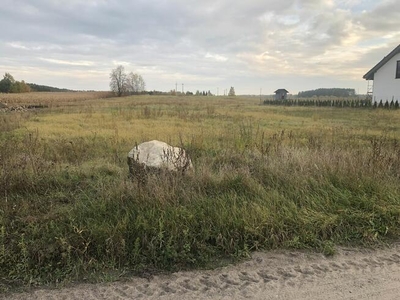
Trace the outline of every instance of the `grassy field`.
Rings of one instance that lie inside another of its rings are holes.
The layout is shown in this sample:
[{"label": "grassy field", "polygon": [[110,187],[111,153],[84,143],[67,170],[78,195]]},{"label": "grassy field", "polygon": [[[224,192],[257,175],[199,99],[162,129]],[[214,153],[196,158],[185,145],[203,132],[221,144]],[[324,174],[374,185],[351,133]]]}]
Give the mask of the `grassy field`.
[{"label": "grassy field", "polygon": [[[0,291],[16,285],[55,283],[78,280],[101,280],[125,274],[212,266],[224,260],[245,258],[253,250],[282,248],[311,249],[332,255],[335,245],[374,245],[400,238],[400,112],[381,109],[261,106],[257,98],[142,96],[118,98],[75,97],[64,95],[62,101],[55,96],[46,100],[48,108],[19,113],[0,113]],[[187,148],[196,170],[191,174],[149,174],[145,186],[128,178],[127,154],[135,143],[156,139]],[[23,102],[30,105],[28,93]],[[11,103],[4,94],[1,101]]]},{"label": "grassy field", "polygon": [[32,92],[30,93],[16,93],[6,94],[0,93],[0,103],[6,104],[10,106],[21,105],[39,105],[43,106],[54,107],[70,105],[77,103],[82,104],[82,101],[91,100],[96,100],[102,98],[108,98],[112,97],[112,92]]}]

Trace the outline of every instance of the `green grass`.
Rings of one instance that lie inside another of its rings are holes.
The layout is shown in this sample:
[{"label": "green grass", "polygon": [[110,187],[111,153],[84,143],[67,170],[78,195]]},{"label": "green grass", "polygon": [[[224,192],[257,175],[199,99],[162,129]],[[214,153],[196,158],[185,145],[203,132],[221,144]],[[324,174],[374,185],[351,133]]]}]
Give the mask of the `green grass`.
[{"label": "green grass", "polygon": [[[40,112],[1,115],[0,154],[0,289],[5,290],[17,285],[51,284],[85,279],[98,280],[123,274],[206,267],[227,259],[234,260],[247,257],[253,250],[280,248],[310,249],[332,255],[336,245],[374,245],[398,239],[400,234],[400,111],[362,109],[275,107],[258,105],[258,100],[252,98],[136,96],[118,99],[100,99],[96,102],[59,106]],[[128,178],[127,154],[134,144],[151,139],[160,139],[186,148],[193,160],[195,171],[185,176],[177,174],[149,174],[145,186]]]}]

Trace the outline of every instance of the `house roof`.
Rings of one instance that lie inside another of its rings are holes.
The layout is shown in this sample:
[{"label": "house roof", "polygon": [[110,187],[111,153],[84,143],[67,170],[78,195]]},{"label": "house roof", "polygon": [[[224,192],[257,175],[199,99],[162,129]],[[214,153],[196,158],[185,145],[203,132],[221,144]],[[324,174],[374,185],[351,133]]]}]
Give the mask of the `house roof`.
[{"label": "house roof", "polygon": [[397,47],[386,56],[376,65],[362,77],[367,80],[373,80],[374,78],[374,74],[384,65],[392,58],[397,54],[400,53],[400,43]]},{"label": "house roof", "polygon": [[279,89],[274,92],[275,93],[280,93],[283,92],[288,93],[290,92],[285,89]]}]

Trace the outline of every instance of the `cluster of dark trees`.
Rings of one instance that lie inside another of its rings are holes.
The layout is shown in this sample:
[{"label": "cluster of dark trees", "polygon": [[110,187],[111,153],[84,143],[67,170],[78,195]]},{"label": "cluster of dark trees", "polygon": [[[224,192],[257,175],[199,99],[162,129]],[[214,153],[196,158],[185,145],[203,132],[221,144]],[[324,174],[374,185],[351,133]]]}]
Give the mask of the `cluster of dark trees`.
[{"label": "cluster of dark trees", "polygon": [[[202,91],[197,90],[195,94],[197,96],[214,96],[216,95],[212,94],[210,90],[208,91],[204,91],[200,92]],[[237,95],[235,93],[234,87],[231,87],[228,93],[228,96],[233,96]]]},{"label": "cluster of dark trees", "polygon": [[197,90],[195,94],[197,96],[213,96],[213,95],[210,90],[208,91],[202,91],[202,92],[198,90]]},{"label": "cluster of dark trees", "polygon": [[375,108],[377,107],[391,109],[399,109],[400,107],[399,101],[397,100],[395,101],[393,100],[389,102],[390,101],[385,101],[384,104],[382,100],[381,99],[379,103],[375,102],[374,101],[373,107]]},{"label": "cluster of dark trees", "polygon": [[0,80],[0,93],[17,93],[34,92],[32,91],[41,92],[72,92],[73,90],[66,89],[62,89],[54,87],[29,83],[25,83],[25,81],[16,81],[13,76],[9,73],[5,73],[2,80]]},{"label": "cluster of dark trees", "polygon": [[[197,90],[195,93],[188,91],[185,93],[184,94],[178,91],[172,90],[169,93],[169,94],[174,95],[183,95],[185,94],[187,96],[193,95],[198,96],[216,96],[210,90],[206,91],[201,91]],[[229,91],[228,96],[233,96],[237,95],[235,93],[234,87],[231,87]],[[154,94],[153,92],[149,92],[150,94]]]},{"label": "cluster of dark trees", "polygon": [[29,83],[26,84],[31,88],[32,91],[43,92],[72,92],[73,90],[61,88],[59,88],[48,86],[35,84]]},{"label": "cluster of dark trees", "polygon": [[170,95],[170,93],[168,93],[161,91],[154,90],[152,91],[148,91],[148,94],[151,95]]},{"label": "cluster of dark trees", "polygon": [[0,80],[0,93],[19,93],[30,92],[31,90],[30,86],[23,81],[16,81],[10,73],[5,73],[2,80]]},{"label": "cluster of dark trees", "polygon": [[317,97],[321,96],[325,96],[346,97],[354,97],[356,94],[355,89],[345,88],[319,88],[319,89],[304,91],[298,93],[298,97],[305,98]]},{"label": "cluster of dark trees", "polygon": [[358,99],[352,99],[348,100],[344,99],[330,100],[329,99],[325,100],[317,99],[318,98],[304,99],[300,98],[298,99],[276,100],[265,100],[264,103],[266,105],[270,105],[293,106],[305,106],[328,107],[372,107],[372,101],[369,99],[364,100]]},{"label": "cluster of dark trees", "polygon": [[374,103],[369,99],[351,99],[329,100],[322,100],[314,98],[310,99],[305,99],[299,98],[301,99],[273,100],[264,100],[263,104],[268,105],[293,106],[303,106],[326,107],[338,107],[367,108],[371,107],[375,108],[378,107],[392,109],[399,109],[399,102],[393,100],[390,102],[386,101],[384,104],[381,99],[380,103],[374,102]]}]

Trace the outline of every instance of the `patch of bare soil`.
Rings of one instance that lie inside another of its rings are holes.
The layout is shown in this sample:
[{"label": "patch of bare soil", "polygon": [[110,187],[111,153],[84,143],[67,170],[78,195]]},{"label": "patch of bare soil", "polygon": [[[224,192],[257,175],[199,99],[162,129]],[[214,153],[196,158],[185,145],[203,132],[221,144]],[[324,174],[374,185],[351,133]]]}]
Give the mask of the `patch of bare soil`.
[{"label": "patch of bare soil", "polygon": [[127,281],[104,284],[81,284],[70,288],[58,289],[42,289],[29,292],[7,295],[5,299],[15,300],[30,299],[175,299],[322,299],[400,299],[400,243],[387,249],[373,250],[345,248],[341,248],[334,257],[326,257],[321,254],[302,252],[276,251],[261,253],[254,253],[251,260],[235,265],[208,271],[199,271],[179,272],[168,275],[158,275],[149,279],[141,278],[133,278]]}]

